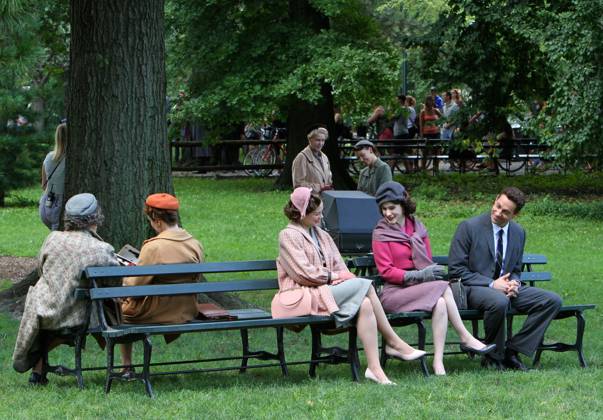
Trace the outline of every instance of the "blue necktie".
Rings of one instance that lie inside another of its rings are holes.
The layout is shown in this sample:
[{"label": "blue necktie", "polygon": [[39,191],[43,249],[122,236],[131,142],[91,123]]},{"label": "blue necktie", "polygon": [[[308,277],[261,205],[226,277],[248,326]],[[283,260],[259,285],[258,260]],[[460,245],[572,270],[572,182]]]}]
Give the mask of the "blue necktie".
[{"label": "blue necktie", "polygon": [[502,228],[498,231],[498,235],[496,251],[496,262],[495,266],[494,277],[497,278],[501,275],[501,271],[503,262],[503,236],[504,232]]}]

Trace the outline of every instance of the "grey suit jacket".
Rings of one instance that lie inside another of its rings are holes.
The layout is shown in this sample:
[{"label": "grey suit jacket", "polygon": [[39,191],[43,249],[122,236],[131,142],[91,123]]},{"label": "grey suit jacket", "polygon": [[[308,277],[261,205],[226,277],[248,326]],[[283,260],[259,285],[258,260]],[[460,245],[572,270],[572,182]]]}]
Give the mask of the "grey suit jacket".
[{"label": "grey suit jacket", "polygon": [[[487,286],[499,276],[494,276],[495,260],[495,248],[490,213],[489,212],[464,221],[458,226],[450,246],[449,255],[449,278],[461,278],[463,283],[468,286]],[[508,231],[507,246],[503,269],[504,273],[511,273],[510,279],[519,280],[522,266],[522,260],[525,243],[525,232],[523,228],[511,220]]]}]

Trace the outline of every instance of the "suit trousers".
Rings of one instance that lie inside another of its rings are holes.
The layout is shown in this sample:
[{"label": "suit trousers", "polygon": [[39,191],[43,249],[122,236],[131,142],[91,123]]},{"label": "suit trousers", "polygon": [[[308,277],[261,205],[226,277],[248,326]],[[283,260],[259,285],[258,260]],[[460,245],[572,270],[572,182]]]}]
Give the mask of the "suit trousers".
[{"label": "suit trousers", "polygon": [[[522,285],[519,289],[518,296],[514,298],[509,298],[502,292],[496,289],[488,287],[472,286],[468,288],[468,304],[470,309],[478,309],[484,312],[485,343],[493,343],[497,345],[496,351],[490,354],[494,358],[501,361],[504,357],[505,347],[532,357],[543,339],[545,331],[558,312],[562,304],[561,298],[553,292],[537,288]],[[506,338],[506,315],[511,308],[518,313],[528,315],[521,329],[508,340]]]}]

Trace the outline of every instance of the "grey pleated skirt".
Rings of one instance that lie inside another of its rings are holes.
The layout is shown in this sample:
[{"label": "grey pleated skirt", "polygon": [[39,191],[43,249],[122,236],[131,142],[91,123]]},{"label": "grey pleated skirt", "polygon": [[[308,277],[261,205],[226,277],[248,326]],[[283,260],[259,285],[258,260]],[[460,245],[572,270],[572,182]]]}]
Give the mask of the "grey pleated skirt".
[{"label": "grey pleated skirt", "polygon": [[354,278],[333,286],[329,286],[336,302],[339,308],[339,310],[331,314],[334,318],[337,327],[346,327],[351,325],[359,310],[360,306],[367,295],[373,281],[361,278]]}]

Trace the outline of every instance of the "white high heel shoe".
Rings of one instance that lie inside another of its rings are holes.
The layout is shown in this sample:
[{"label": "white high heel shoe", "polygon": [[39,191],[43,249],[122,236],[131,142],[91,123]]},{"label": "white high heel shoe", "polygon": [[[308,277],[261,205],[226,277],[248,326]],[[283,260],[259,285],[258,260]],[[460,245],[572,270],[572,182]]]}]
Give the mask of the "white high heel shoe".
[{"label": "white high heel shoe", "polygon": [[367,368],[365,372],[365,378],[375,382],[381,385],[397,385],[396,383],[389,380],[383,381],[383,382],[379,380],[369,368]]},{"label": "white high heel shoe", "polygon": [[404,354],[387,345],[386,344],[385,353],[389,356],[401,360],[406,361],[410,361],[418,359],[426,355],[426,351],[414,349],[410,354]]}]

